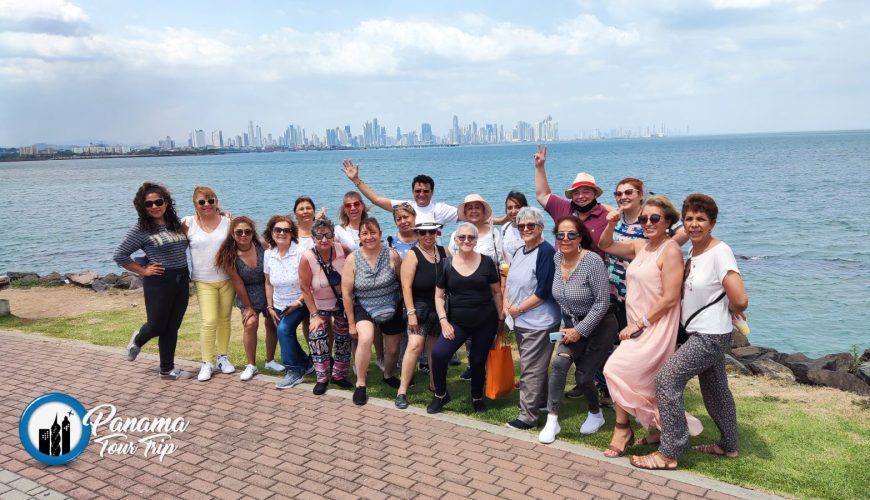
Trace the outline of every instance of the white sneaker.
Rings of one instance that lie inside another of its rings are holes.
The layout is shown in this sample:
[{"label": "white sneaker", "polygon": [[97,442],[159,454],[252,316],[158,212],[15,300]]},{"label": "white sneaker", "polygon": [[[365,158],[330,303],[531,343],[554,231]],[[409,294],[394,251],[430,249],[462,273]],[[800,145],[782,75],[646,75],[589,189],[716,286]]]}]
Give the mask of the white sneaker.
[{"label": "white sneaker", "polygon": [[197,377],[199,381],[208,381],[212,377],[212,373],[214,369],[214,367],[211,363],[203,362],[199,373]]},{"label": "white sneaker", "polygon": [[605,421],[602,413],[599,409],[599,412],[597,413],[588,412],[587,418],[581,426],[580,431],[581,434],[592,434],[596,432],[604,425]]},{"label": "white sneaker", "polygon": [[557,415],[548,415],[546,424],[539,434],[539,442],[546,444],[553,443],[561,430]]},{"label": "white sneaker", "polygon": [[250,381],[258,372],[258,368],[254,365],[248,364],[243,371],[240,376],[240,381]]},{"label": "white sneaker", "polygon": [[264,365],[267,369],[278,372],[282,372],[285,371],[285,366],[279,363],[273,359],[269,361]]},{"label": "white sneaker", "polygon": [[227,355],[223,354],[217,357],[216,364],[217,368],[224,374],[233,374],[236,370],[233,364],[228,359]]}]

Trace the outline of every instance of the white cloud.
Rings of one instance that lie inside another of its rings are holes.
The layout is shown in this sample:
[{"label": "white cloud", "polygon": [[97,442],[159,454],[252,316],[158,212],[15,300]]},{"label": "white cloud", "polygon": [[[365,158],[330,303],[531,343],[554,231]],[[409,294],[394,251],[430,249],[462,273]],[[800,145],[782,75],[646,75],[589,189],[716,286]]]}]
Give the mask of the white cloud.
[{"label": "white cloud", "polygon": [[0,21],[23,22],[37,19],[59,21],[66,23],[78,23],[87,22],[89,18],[82,8],[63,0],[0,0]]}]

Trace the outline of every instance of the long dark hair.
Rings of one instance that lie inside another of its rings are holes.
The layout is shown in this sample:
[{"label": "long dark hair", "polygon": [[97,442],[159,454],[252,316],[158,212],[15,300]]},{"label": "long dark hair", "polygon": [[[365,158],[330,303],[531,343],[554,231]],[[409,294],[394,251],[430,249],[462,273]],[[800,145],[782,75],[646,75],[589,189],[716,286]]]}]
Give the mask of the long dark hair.
[{"label": "long dark hair", "polygon": [[562,222],[569,222],[573,224],[579,235],[579,247],[593,252],[600,253],[598,246],[595,243],[590,232],[578,217],[571,215],[566,215],[561,217],[557,220],[553,229],[553,234],[556,235],[559,231],[558,229]]},{"label": "long dark hair", "polygon": [[239,216],[232,219],[230,225],[230,229],[227,236],[218,251],[215,260],[215,266],[227,273],[236,268],[236,261],[238,249],[234,237],[234,231],[239,224],[248,224],[252,230],[252,236],[251,240],[252,244],[258,247],[262,247],[258,237],[254,221],[245,216]]},{"label": "long dark hair", "polygon": [[158,232],[158,223],[148,214],[144,204],[146,196],[153,193],[159,194],[163,199],[166,205],[166,209],[164,215],[164,219],[168,230],[172,232],[182,232],[182,225],[175,209],[175,204],[170,192],[166,187],[158,183],[150,182],[144,182],[138,189],[134,198],[133,203],[138,215],[138,223],[139,227],[153,234]]}]

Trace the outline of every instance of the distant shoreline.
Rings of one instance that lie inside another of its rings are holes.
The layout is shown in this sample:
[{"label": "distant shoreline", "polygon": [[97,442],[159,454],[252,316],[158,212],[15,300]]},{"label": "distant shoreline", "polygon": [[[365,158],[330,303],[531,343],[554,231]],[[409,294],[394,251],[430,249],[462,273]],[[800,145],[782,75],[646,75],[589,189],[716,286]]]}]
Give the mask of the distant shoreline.
[{"label": "distant shoreline", "polygon": [[259,153],[294,152],[325,151],[349,151],[379,149],[410,149],[455,147],[459,144],[435,144],[431,145],[395,146],[365,147],[360,148],[350,147],[314,147],[292,148],[277,148],[254,150],[219,149],[215,150],[191,150],[164,152],[156,152],[121,154],[90,155],[64,154],[25,156],[0,156],[0,162],[16,162],[60,160],[105,159],[160,157],[205,156],[212,156],[230,154]]}]

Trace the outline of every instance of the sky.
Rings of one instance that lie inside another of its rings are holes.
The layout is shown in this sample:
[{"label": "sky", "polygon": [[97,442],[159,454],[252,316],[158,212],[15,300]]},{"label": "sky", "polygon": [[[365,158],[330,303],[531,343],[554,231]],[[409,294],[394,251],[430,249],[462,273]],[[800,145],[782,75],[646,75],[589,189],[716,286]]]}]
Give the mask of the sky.
[{"label": "sky", "polygon": [[0,0],[0,148],[38,143],[81,144],[93,141],[126,144],[153,144],[168,135],[185,144],[191,129],[223,130],[225,137],[243,133],[249,120],[277,136],[291,123],[323,136],[326,128],[350,126],[357,135],[365,121],[376,117],[389,132],[419,130],[422,122],[431,123],[435,134],[446,134],[454,114],[464,124],[536,122],[550,115],[559,123],[561,139],[571,139],[585,131],[658,125],[698,134],[870,128],[870,7],[865,0],[806,0],[500,1],[381,2],[377,1],[228,1]]}]

